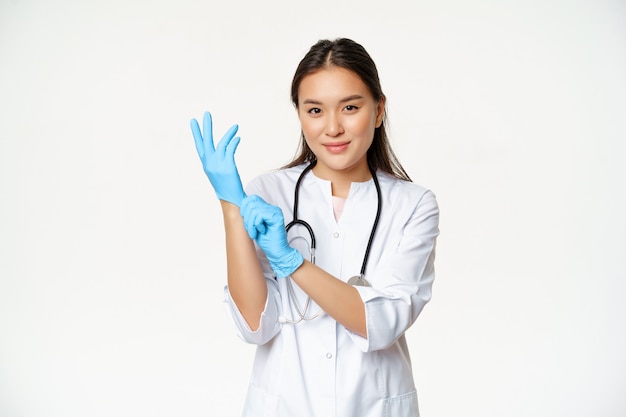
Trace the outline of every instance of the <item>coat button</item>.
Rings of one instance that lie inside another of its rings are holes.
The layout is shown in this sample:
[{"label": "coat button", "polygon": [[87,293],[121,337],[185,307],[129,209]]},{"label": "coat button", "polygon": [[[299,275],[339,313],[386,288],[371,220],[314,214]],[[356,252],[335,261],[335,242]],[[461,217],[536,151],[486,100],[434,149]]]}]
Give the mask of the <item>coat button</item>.
[{"label": "coat button", "polygon": [[338,238],[339,237],[339,233],[337,232],[336,231],[333,235],[334,238]]},{"label": "coat button", "polygon": [[327,353],[326,356],[327,359],[331,359],[333,357],[332,353]]}]

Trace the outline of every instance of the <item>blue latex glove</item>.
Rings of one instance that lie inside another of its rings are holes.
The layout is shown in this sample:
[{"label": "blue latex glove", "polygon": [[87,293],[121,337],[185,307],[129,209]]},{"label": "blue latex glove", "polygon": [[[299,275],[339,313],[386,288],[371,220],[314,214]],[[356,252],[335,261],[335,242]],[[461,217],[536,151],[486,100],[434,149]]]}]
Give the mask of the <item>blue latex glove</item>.
[{"label": "blue latex glove", "polygon": [[291,247],[288,243],[283,214],[280,208],[269,204],[260,197],[256,195],[252,195],[243,199],[240,210],[244,222],[244,226],[250,237],[256,241],[260,248],[264,251],[273,270],[276,274],[278,278],[283,278],[291,275],[304,261],[303,257],[297,249]]},{"label": "blue latex glove", "polygon": [[242,199],[246,196],[234,159],[234,154],[241,138],[235,136],[238,129],[238,125],[233,125],[224,135],[215,148],[213,139],[212,118],[210,112],[205,112],[203,123],[203,135],[196,119],[191,120],[191,127],[197,152],[202,162],[203,168],[219,199],[240,206]]}]

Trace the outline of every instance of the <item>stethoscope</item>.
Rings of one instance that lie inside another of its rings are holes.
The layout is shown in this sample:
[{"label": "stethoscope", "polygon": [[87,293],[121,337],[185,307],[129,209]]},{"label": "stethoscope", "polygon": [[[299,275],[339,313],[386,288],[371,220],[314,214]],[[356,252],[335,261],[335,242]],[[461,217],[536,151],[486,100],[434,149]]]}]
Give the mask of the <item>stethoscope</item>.
[{"label": "stethoscope", "polygon": [[[377,194],[377,211],[363,259],[360,274],[350,278],[346,283],[356,286],[370,286],[370,283],[364,277],[372,244],[377,228],[380,216],[382,205],[382,195],[378,179],[374,170],[369,167],[376,190]],[[311,242],[309,247],[311,256],[310,261],[315,264],[316,241],[314,232],[310,224],[304,220],[298,218],[299,194],[301,182],[309,171],[315,166],[317,161],[313,160],[301,173],[296,183],[294,193],[293,220],[285,226],[287,232],[296,225],[303,226],[308,232]],[[311,298],[308,296],[303,310],[298,303],[295,294],[290,278],[287,278],[287,286],[290,299],[298,314],[299,318],[295,320],[291,320],[283,316],[278,319],[283,323],[287,323],[296,324],[304,320],[311,320],[320,316],[324,312],[320,311],[312,316],[306,316],[308,310],[310,306]]]}]

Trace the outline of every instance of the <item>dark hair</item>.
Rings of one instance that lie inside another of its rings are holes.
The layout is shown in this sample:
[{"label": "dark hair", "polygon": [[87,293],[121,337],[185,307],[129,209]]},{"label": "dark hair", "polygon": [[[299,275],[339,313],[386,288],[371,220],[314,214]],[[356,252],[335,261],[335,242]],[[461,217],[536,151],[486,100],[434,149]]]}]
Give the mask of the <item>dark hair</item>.
[{"label": "dark hair", "polygon": [[[343,68],[353,72],[362,80],[369,90],[376,102],[385,99],[375,63],[363,46],[347,38],[339,38],[334,40],[320,40],[310,48],[308,52],[300,62],[293,78],[291,88],[291,99],[294,106],[298,109],[298,91],[302,80],[307,76],[321,69],[334,66]],[[392,150],[385,129],[387,116],[385,111],[381,125],[375,129],[373,141],[367,152],[368,165],[373,169],[379,169],[403,180],[412,181],[409,177]],[[298,155],[285,168],[292,167],[305,163],[314,161],[316,157],[308,146],[302,132]]]}]

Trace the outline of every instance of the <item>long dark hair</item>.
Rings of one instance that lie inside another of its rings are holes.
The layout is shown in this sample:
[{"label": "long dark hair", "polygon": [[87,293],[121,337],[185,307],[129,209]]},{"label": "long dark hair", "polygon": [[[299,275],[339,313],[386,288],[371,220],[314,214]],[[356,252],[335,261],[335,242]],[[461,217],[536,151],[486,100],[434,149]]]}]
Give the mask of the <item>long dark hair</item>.
[{"label": "long dark hair", "polygon": [[[344,38],[339,38],[334,40],[320,40],[310,48],[308,52],[300,62],[293,78],[291,88],[291,99],[294,106],[298,109],[298,92],[301,81],[308,75],[321,69],[333,66],[344,68],[356,74],[368,88],[375,101],[379,102],[385,98],[383,93],[376,66],[374,62],[364,47],[350,39]],[[367,152],[368,165],[374,170],[379,169],[403,180],[412,181],[402,166],[391,148],[385,129],[387,118],[385,109],[381,126],[375,129],[373,141]],[[283,168],[292,167],[317,160],[307,143],[302,133],[297,157]]]}]

